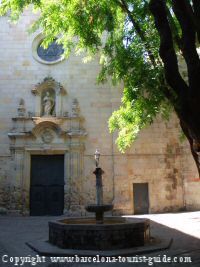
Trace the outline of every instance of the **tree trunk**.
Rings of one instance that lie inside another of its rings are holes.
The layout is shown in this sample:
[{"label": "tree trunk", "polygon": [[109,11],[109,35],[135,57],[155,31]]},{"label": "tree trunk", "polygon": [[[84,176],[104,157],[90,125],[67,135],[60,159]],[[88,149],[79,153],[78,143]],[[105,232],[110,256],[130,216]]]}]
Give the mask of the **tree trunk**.
[{"label": "tree trunk", "polygon": [[200,146],[196,143],[195,143],[193,138],[190,135],[189,129],[188,129],[184,123],[180,121],[180,125],[183,131],[183,132],[187,138],[189,142],[192,155],[195,161],[198,171],[199,175],[200,173]]},{"label": "tree trunk", "polygon": [[180,125],[190,144],[191,151],[197,167],[200,176],[200,101],[200,60],[196,48],[196,40],[195,38],[198,33],[191,17],[192,13],[192,8],[187,0],[172,0],[172,4],[173,10],[180,25],[182,32],[181,41],[182,53],[186,63],[188,72],[188,84],[184,81],[179,72],[177,55],[174,46],[173,34],[169,22],[166,4],[165,0],[150,0],[150,9],[154,17],[156,27],[160,37],[160,56],[164,64],[165,77],[168,84],[177,96],[177,100],[176,104],[172,103],[173,106],[180,121]]}]

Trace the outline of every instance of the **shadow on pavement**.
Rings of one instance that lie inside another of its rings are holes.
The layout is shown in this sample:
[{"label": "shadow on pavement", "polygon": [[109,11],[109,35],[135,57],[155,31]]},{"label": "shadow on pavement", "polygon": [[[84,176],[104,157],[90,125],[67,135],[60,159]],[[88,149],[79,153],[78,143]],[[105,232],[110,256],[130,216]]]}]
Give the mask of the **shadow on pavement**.
[{"label": "shadow on pavement", "polygon": [[[122,257],[114,257],[99,259],[99,261],[94,262],[93,258],[91,259],[92,263],[85,262],[87,259],[79,257],[79,262],[52,262],[51,258],[46,257],[44,263],[39,263],[24,262],[22,265],[20,261],[16,264],[15,259],[21,257],[36,257],[36,253],[24,244],[28,241],[40,239],[47,240],[48,236],[48,221],[52,220],[52,217],[18,217],[0,216],[0,266],[3,267],[28,266],[45,267],[61,267],[97,266],[95,267],[104,266],[130,266],[135,267],[152,266],[161,267],[159,266],[183,267],[187,266],[198,267],[200,266],[200,239],[190,235],[166,226],[162,224],[151,221],[151,235],[158,240],[163,240],[173,238],[173,242],[170,248],[166,250],[153,252],[148,254],[134,255],[130,255]],[[56,260],[66,261],[64,257],[61,257]],[[195,222],[199,224],[199,218],[197,218]],[[3,255],[7,255],[7,257],[3,259]]]}]

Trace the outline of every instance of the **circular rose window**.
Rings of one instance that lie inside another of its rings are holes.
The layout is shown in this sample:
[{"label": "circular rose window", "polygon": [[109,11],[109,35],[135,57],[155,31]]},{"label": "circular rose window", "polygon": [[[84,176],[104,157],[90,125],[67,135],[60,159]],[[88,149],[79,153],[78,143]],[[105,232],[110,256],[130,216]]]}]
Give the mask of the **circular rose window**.
[{"label": "circular rose window", "polygon": [[41,34],[38,34],[33,41],[32,45],[32,49],[33,57],[39,62],[45,64],[54,64],[59,62],[63,60],[64,58],[64,50],[62,45],[57,43],[56,40],[51,43],[46,49],[42,46],[42,42],[44,38],[45,37]]},{"label": "circular rose window", "polygon": [[56,40],[50,44],[47,49],[44,48],[41,43],[39,45],[37,49],[37,53],[40,58],[45,61],[50,62],[56,61],[60,59],[62,56],[64,52],[63,46],[59,44],[56,43]]}]

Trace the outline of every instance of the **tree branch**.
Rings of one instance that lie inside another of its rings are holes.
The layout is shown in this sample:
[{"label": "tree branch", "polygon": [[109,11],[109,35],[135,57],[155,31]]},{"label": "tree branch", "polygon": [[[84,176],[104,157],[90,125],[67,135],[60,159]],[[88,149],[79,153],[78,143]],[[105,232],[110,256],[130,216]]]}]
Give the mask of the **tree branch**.
[{"label": "tree branch", "polygon": [[170,26],[172,30],[172,34],[177,45],[180,51],[182,51],[182,41],[178,33],[178,30],[175,23],[172,15],[168,7],[166,7],[167,11],[167,13],[169,20]]},{"label": "tree branch", "polygon": [[170,89],[168,85],[167,86],[166,81],[164,76],[164,74],[162,78],[161,76],[161,81],[160,81],[162,85],[161,88],[162,91],[165,96],[170,102],[173,106],[176,111],[176,108],[178,113],[178,106],[177,99],[175,95]]},{"label": "tree branch", "polygon": [[173,0],[173,9],[176,16],[180,24],[182,31],[182,39],[183,45],[182,50],[188,69],[188,73],[189,83],[191,91],[191,93],[199,91],[200,75],[200,62],[198,54],[196,48],[196,32],[192,19],[191,20],[192,9],[189,3],[185,0]]},{"label": "tree branch", "polygon": [[125,0],[119,0],[118,3],[122,9],[122,10],[126,12],[136,31],[138,35],[142,41],[144,45],[145,49],[147,52],[153,66],[157,66],[156,65],[155,59],[152,52],[146,41],[145,35],[143,31],[141,29],[138,22],[135,20],[132,13],[128,8],[127,4]]},{"label": "tree branch", "polygon": [[185,96],[188,92],[188,87],[187,85],[179,73],[177,57],[175,51],[173,44],[173,40],[171,31],[167,17],[166,5],[164,0],[150,0],[150,2],[149,6],[155,20],[155,25],[159,33],[160,37],[160,55],[164,64],[165,76],[168,83],[173,89],[177,94],[179,98],[179,100],[182,100],[184,95]]},{"label": "tree branch", "polygon": [[194,23],[196,28],[199,44],[200,42],[200,1],[198,0],[194,0],[191,2],[193,2],[194,18]]}]

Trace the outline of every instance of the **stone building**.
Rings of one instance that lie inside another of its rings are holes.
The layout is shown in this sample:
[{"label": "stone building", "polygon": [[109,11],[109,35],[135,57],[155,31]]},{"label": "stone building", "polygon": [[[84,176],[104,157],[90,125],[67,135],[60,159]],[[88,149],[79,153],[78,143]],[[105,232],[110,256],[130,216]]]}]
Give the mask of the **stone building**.
[{"label": "stone building", "polygon": [[100,164],[105,173],[103,177],[104,191],[104,202],[114,204],[114,214],[129,214],[163,212],[187,209],[191,210],[200,208],[200,185],[196,169],[187,142],[179,143],[180,130],[175,116],[168,122],[164,122],[159,118],[148,128],[142,131],[133,146],[124,154],[120,153],[115,144],[115,135],[110,134],[107,125],[108,119],[114,110],[120,105],[121,88],[114,88],[110,83],[97,85],[96,78],[100,68],[97,60],[84,64],[81,56],[72,55],[67,59],[63,59],[62,47],[53,42],[46,51],[40,46],[43,36],[40,32],[31,35],[26,32],[33,19],[33,15],[28,10],[16,25],[7,22],[7,17],[0,17],[0,47],[2,52],[0,60],[0,194],[0,212],[4,211],[35,215],[56,214],[85,215],[84,205],[95,202],[94,153],[97,147],[101,153]]}]

